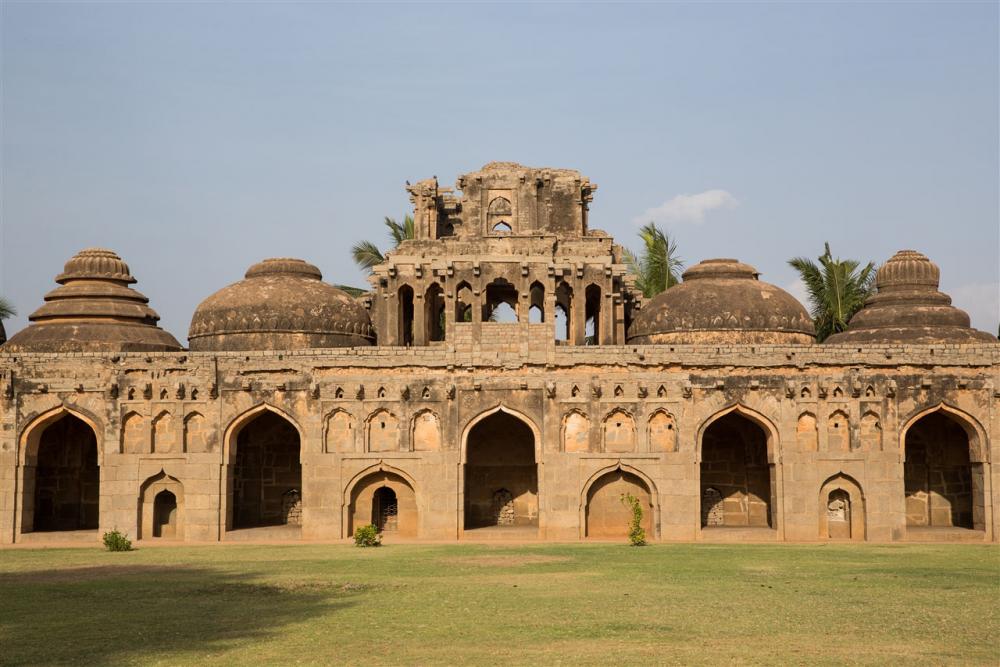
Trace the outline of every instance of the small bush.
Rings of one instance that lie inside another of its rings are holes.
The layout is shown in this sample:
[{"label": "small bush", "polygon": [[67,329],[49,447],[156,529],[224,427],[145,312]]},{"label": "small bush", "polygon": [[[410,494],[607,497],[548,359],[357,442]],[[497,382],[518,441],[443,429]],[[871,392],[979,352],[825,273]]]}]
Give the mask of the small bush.
[{"label": "small bush", "polygon": [[108,532],[103,535],[103,542],[106,550],[113,552],[120,552],[133,550],[131,541],[126,534],[116,529]]},{"label": "small bush", "polygon": [[356,546],[361,547],[376,547],[381,546],[382,537],[374,525],[369,524],[355,529],[354,534],[354,538]]},{"label": "small bush", "polygon": [[630,508],[632,512],[632,517],[629,523],[629,529],[628,536],[631,546],[643,546],[647,545],[645,532],[642,526],[643,510],[639,499],[631,494],[622,494],[621,498],[621,502]]}]

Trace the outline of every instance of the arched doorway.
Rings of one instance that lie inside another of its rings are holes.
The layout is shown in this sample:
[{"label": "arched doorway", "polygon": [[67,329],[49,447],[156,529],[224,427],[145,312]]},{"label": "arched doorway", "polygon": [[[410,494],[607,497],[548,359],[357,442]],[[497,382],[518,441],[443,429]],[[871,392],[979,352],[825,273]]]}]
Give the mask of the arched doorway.
[{"label": "arched doorway", "polygon": [[264,410],[243,426],[236,436],[235,451],[230,453],[229,496],[230,504],[228,530],[289,524],[288,492],[298,493],[302,486],[302,472],[300,458],[300,438],[297,430],[288,420],[270,410]]},{"label": "arched doorway", "polygon": [[353,535],[355,528],[369,524],[374,525],[380,533],[405,537],[417,537],[417,507],[414,489],[408,480],[400,474],[386,470],[380,470],[362,477],[351,489],[348,516],[348,535]]},{"label": "arched doorway", "polygon": [[904,476],[906,525],[913,528],[960,528],[985,530],[985,522],[983,464],[972,461],[969,432],[945,410],[938,410],[921,417],[907,429],[905,437]]},{"label": "arched doorway", "polygon": [[158,493],[154,499],[153,522],[153,537],[159,537],[172,538],[176,536],[177,525],[178,519],[177,515],[178,511],[177,498],[170,490],[163,490]]},{"label": "arched doorway", "polygon": [[864,541],[866,532],[865,500],[860,486],[854,479],[843,473],[838,473],[827,480],[820,489],[819,498],[819,538],[826,540],[847,540]]},{"label": "arched doorway", "polygon": [[733,411],[724,415],[709,425],[703,433],[700,469],[701,511],[701,524],[702,528],[727,527],[773,527],[772,510],[772,466],[768,463],[767,435],[762,427],[739,412]]},{"label": "arched doorway", "polygon": [[48,424],[37,438],[30,438],[26,457],[23,517],[24,532],[97,530],[99,523],[100,474],[96,434],[88,424],[70,413],[65,414]]},{"label": "arched doorway", "polygon": [[538,485],[534,435],[532,430],[522,419],[502,411],[496,411],[475,424],[468,433],[466,444],[464,503],[464,526],[466,530],[480,528],[538,527]]},{"label": "arched doorway", "polygon": [[166,474],[161,468],[161,472],[146,480],[140,488],[138,536],[141,539],[152,538],[175,539],[184,539],[184,493],[182,484],[178,479]]},{"label": "arched doorway", "polygon": [[643,510],[642,526],[645,530],[648,537],[653,537],[653,511],[652,496],[646,483],[638,475],[618,469],[607,473],[595,480],[588,490],[586,504],[586,536],[597,538],[626,538],[632,518],[632,508],[621,500],[627,494],[637,498]]}]

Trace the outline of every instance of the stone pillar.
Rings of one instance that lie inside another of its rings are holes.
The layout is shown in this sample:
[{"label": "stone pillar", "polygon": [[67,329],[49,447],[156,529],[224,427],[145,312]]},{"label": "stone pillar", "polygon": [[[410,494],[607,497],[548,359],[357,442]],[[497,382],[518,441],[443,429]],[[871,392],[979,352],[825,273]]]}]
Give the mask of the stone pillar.
[{"label": "stone pillar", "polygon": [[413,320],[413,346],[427,346],[427,341],[426,312],[425,294],[414,289],[413,306],[414,315]]},{"label": "stone pillar", "polygon": [[577,345],[584,345],[586,334],[586,287],[582,286],[580,281],[575,281],[573,296],[571,307],[572,312],[571,319],[571,336],[572,344]]},{"label": "stone pillar", "polygon": [[394,291],[390,291],[386,294],[385,319],[385,332],[380,332],[380,338],[384,337],[384,344],[391,345],[399,345],[399,307],[398,294]]}]

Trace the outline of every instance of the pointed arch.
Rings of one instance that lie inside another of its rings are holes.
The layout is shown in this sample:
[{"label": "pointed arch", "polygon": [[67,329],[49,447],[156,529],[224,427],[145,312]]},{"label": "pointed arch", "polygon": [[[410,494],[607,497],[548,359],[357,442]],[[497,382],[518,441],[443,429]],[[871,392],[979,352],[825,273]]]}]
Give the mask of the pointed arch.
[{"label": "pointed arch", "polygon": [[609,412],[602,421],[603,451],[611,453],[623,453],[637,451],[637,433],[634,418],[631,413],[623,408],[618,407]]},{"label": "pointed arch", "polygon": [[98,459],[98,466],[103,465],[103,427],[101,421],[88,411],[79,407],[62,404],[51,408],[33,416],[29,416],[21,430],[19,441],[18,463],[22,466],[27,465],[34,465],[37,457],[37,452],[41,435],[47,427],[65,416],[71,416],[79,419],[90,427],[94,434],[97,441]]},{"label": "pointed arch", "polygon": [[866,501],[861,485],[852,477],[843,472],[839,472],[826,479],[820,487],[818,499],[818,527],[820,539],[849,539],[853,541],[864,541],[866,537]]},{"label": "pointed arch", "polygon": [[696,445],[696,463],[700,463],[702,459],[704,433],[714,422],[731,413],[736,413],[752,421],[764,430],[766,437],[768,463],[775,464],[780,463],[780,450],[778,432],[775,422],[760,412],[740,403],[736,403],[719,410],[703,421],[697,432]]},{"label": "pointed arch", "polygon": [[442,437],[439,418],[435,412],[429,408],[424,408],[415,413],[411,421],[410,440],[413,451],[438,451],[442,449]]},{"label": "pointed arch", "polygon": [[126,413],[122,419],[120,439],[120,452],[126,454],[147,454],[151,451],[150,440],[151,434],[147,427],[145,416],[134,410]]},{"label": "pointed arch", "polygon": [[942,401],[933,406],[917,410],[902,422],[904,424],[899,433],[899,450],[901,459],[905,450],[906,436],[911,427],[924,417],[935,412],[942,412],[956,421],[966,432],[969,438],[970,452],[969,450],[970,460],[974,463],[989,463],[989,451],[988,440],[985,430],[980,422],[968,412]]},{"label": "pointed arch", "polygon": [[162,467],[160,472],[146,479],[139,488],[139,508],[138,539],[147,539],[151,537],[184,540],[184,504],[185,500],[183,485],[178,478],[167,474]]},{"label": "pointed arch", "polygon": [[589,418],[581,409],[573,408],[563,416],[561,428],[561,439],[563,451],[569,453],[590,451],[590,439],[591,423]]},{"label": "pointed arch", "polygon": [[[632,510],[623,506],[620,499],[621,493],[631,493],[639,498],[640,503],[646,505],[647,512],[642,523],[650,539],[657,539],[660,523],[659,493],[653,480],[639,469],[620,462],[599,469],[587,479],[580,491],[580,537],[619,537],[625,534]],[[614,519],[614,526],[608,526],[608,518]],[[595,512],[601,516],[594,517]],[[621,530],[617,530],[619,522]]]},{"label": "pointed arch", "polygon": [[366,451],[371,452],[399,451],[399,420],[392,412],[385,408],[379,408],[370,414],[365,421],[365,435]]},{"label": "pointed arch", "polygon": [[328,453],[345,453],[357,451],[357,433],[356,420],[352,414],[341,408],[336,408],[326,415],[324,422],[324,451]]},{"label": "pointed arch", "polygon": [[262,413],[267,412],[273,413],[289,422],[298,433],[300,443],[305,441],[303,429],[296,420],[287,412],[267,402],[263,402],[244,411],[231,420],[225,430],[223,440],[224,446],[223,457],[225,462],[232,464],[235,451],[235,443],[240,431]]},{"label": "pointed arch", "polygon": [[799,452],[818,452],[819,435],[818,424],[815,414],[809,411],[804,411],[799,416],[796,425],[796,440]]},{"label": "pointed arch", "polygon": [[373,518],[375,500],[375,496],[379,489],[387,488],[393,491],[396,503],[396,518],[398,534],[405,537],[417,537],[419,533],[419,500],[418,487],[414,478],[407,471],[379,460],[374,464],[366,467],[354,475],[345,487],[342,499],[342,515],[343,537],[351,536],[356,525],[367,523]]},{"label": "pointed arch", "polygon": [[183,446],[185,452],[198,453],[214,451],[216,446],[216,433],[210,429],[204,415],[197,411],[192,411],[185,416],[183,427]]},{"label": "pointed arch", "polygon": [[678,438],[675,418],[666,408],[657,408],[650,416],[647,423],[649,450],[657,452],[676,452],[678,448]]},{"label": "pointed arch", "polygon": [[179,451],[179,444],[172,414],[169,410],[162,410],[153,419],[151,423],[151,451],[154,453],[170,453]]},{"label": "pointed arch", "polygon": [[536,462],[541,460],[541,432],[536,423],[523,412],[499,403],[493,407],[481,412],[470,420],[463,429],[461,437],[461,463],[466,465],[468,452],[468,436],[472,429],[479,423],[491,416],[498,413],[505,413],[525,423],[531,429],[534,439],[534,454]]},{"label": "pointed arch", "polygon": [[834,452],[849,452],[852,448],[850,433],[850,423],[848,414],[843,409],[836,409],[830,413],[827,419],[826,429],[827,433],[827,451]]}]

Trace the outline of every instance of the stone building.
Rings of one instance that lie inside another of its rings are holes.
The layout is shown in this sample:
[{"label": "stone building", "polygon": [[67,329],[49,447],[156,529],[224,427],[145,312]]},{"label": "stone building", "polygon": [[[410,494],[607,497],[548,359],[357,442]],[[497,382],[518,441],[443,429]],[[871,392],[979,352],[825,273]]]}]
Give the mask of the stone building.
[{"label": "stone building", "polygon": [[495,163],[460,178],[454,191],[429,179],[410,186],[417,237],[401,244],[371,275],[371,292],[357,300],[323,281],[319,269],[299,259],[268,259],[250,267],[245,278],[205,298],[192,317],[187,350],[162,329],[125,262],[110,250],[88,249],[71,258],[28,326],[0,347],[0,543],[98,539],[100,531],[117,528],[145,540],[340,539],[371,522],[388,534],[420,539],[516,538],[558,540],[623,537],[629,513],[620,496],[632,492],[644,506],[647,533],[655,540],[929,540],[998,541],[1000,473],[991,467],[1000,433],[1000,343],[976,329],[938,288],[938,268],[922,254],[903,250],[879,268],[877,291],[846,332],[816,345],[810,317],[793,296],[759,279],[755,268],[731,259],[710,259],[688,268],[682,284],[646,301],[635,292],[619,246],[589,224],[588,207],[597,186],[575,171]]}]

